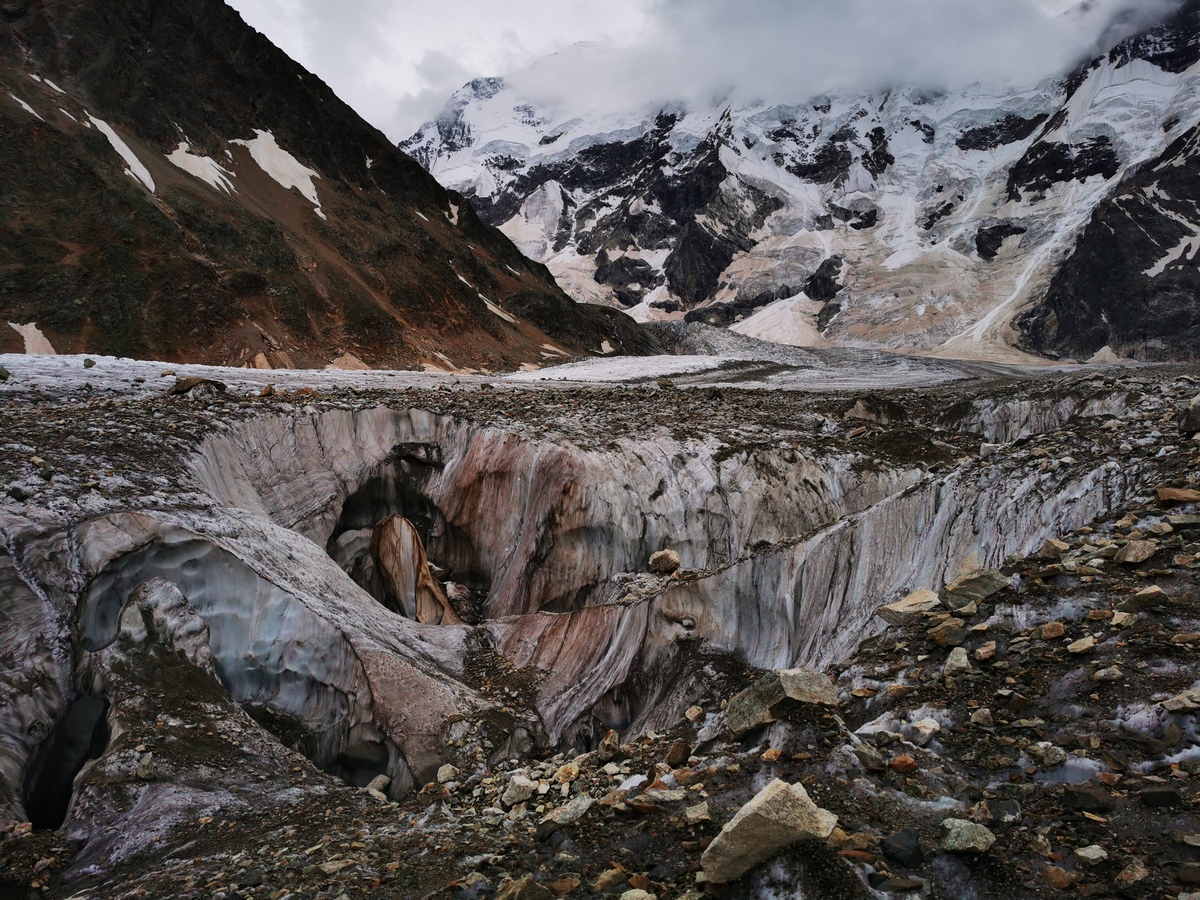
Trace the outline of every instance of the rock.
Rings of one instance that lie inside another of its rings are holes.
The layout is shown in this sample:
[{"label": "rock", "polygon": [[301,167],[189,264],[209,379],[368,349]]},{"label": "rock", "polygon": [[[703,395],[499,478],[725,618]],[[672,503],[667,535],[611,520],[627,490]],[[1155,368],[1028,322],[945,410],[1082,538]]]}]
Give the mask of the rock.
[{"label": "rock", "polygon": [[813,803],[802,785],[792,785],[776,779],[744,806],[725,826],[705,851],[701,860],[704,872],[710,882],[723,883],[736,879],[759,863],[773,856],[784,848],[800,840],[827,840],[837,823],[837,817]]},{"label": "rock", "polygon": [[367,786],[366,790],[372,790],[381,793],[385,793],[392,781],[391,777],[386,775],[381,774],[372,779]]},{"label": "rock", "polygon": [[1040,638],[1045,641],[1056,640],[1064,637],[1066,633],[1066,629],[1064,624],[1058,621],[1047,623],[1040,628],[1039,633]]},{"label": "rock", "polygon": [[580,794],[565,805],[552,810],[543,817],[538,826],[538,835],[543,838],[559,828],[576,823],[591,809],[595,802],[589,795]]},{"label": "rock", "polygon": [[690,722],[694,723],[704,716],[704,710],[699,706],[692,706],[687,709],[684,714],[686,719]]},{"label": "rock", "polygon": [[83,362],[84,369],[90,369],[96,366],[96,361],[90,358],[85,358]]},{"label": "rock", "polygon": [[950,818],[940,823],[944,834],[941,845],[942,849],[949,852],[974,853],[987,852],[997,840],[990,830],[983,826],[966,820]]},{"label": "rock", "polygon": [[798,702],[833,707],[838,705],[836,688],[830,680],[821,674],[803,669],[769,671],[763,675],[754,685],[731,698],[726,705],[726,719],[728,728],[735,737],[763,724],[774,720],[770,710],[787,698]]},{"label": "rock", "polygon": [[688,807],[685,812],[685,816],[689,825],[694,825],[706,822],[711,821],[707,801],[702,803]]},{"label": "rock", "polygon": [[1184,799],[1177,788],[1170,786],[1159,786],[1155,785],[1141,790],[1138,795],[1143,804],[1152,808],[1169,808],[1184,805]]},{"label": "rock", "polygon": [[943,668],[943,677],[954,677],[972,671],[972,667],[966,650],[962,647],[955,647],[948,656]]},{"label": "rock", "polygon": [[931,718],[925,718],[915,723],[911,726],[912,732],[912,741],[919,746],[923,747],[928,745],[941,730],[940,723]]},{"label": "rock", "polygon": [[1110,811],[1116,807],[1116,802],[1112,795],[1096,787],[1088,785],[1068,786],[1065,791],[1064,800],[1067,807],[1072,809],[1094,813]]},{"label": "rock", "polygon": [[944,647],[957,647],[965,641],[968,633],[963,620],[956,618],[950,618],[926,632],[928,639],[936,645]]},{"label": "rock", "polygon": [[598,892],[605,892],[626,882],[627,880],[627,874],[623,868],[617,866],[602,873],[597,878],[593,884],[593,889]]},{"label": "rock", "polygon": [[918,764],[915,758],[909,755],[901,755],[893,758],[890,763],[891,767],[896,771],[902,773],[909,773],[914,771],[918,768]]},{"label": "rock", "polygon": [[209,379],[197,377],[190,378],[177,378],[174,384],[167,393],[172,396],[179,396],[186,395],[195,391],[198,395],[202,393],[210,395],[223,392],[227,389],[223,383]]},{"label": "rock", "polygon": [[905,828],[891,836],[881,844],[881,849],[884,856],[899,865],[911,868],[919,867],[924,862],[924,852],[919,833],[915,828]]},{"label": "rock", "polygon": [[1047,866],[1041,873],[1044,880],[1053,887],[1059,890],[1067,890],[1073,886],[1075,882],[1075,877],[1070,873],[1058,866]]},{"label": "rock", "polygon": [[1151,873],[1147,867],[1140,861],[1134,861],[1119,873],[1114,880],[1114,884],[1120,889],[1125,890],[1149,877]]},{"label": "rock", "polygon": [[974,658],[978,661],[985,662],[994,659],[997,653],[998,647],[996,641],[988,641],[983,644],[974,651]]},{"label": "rock", "polygon": [[4,367],[0,365],[0,382],[7,381],[11,377],[11,373]]},{"label": "rock", "polygon": [[1180,411],[1179,420],[1179,429],[1181,434],[1186,435],[1192,435],[1200,432],[1200,395],[1196,395],[1185,408]]},{"label": "rock", "polygon": [[566,763],[558,768],[554,774],[553,778],[556,783],[560,784],[565,784],[572,783],[579,778],[580,772],[580,767],[574,763]]},{"label": "rock", "polygon": [[1081,639],[1073,642],[1067,646],[1067,652],[1071,654],[1081,654],[1090,652],[1096,648],[1096,640],[1089,635]]},{"label": "rock", "polygon": [[1123,678],[1123,674],[1117,666],[1097,670],[1091,677],[1091,680],[1098,683],[1109,683],[1119,681]]},{"label": "rock", "polygon": [[1103,848],[1098,845],[1093,844],[1075,850],[1075,855],[1087,865],[1097,865],[1107,860],[1109,855]]},{"label": "rock", "polygon": [[1158,546],[1150,541],[1135,540],[1128,543],[1118,551],[1113,560],[1119,564],[1134,565],[1147,561],[1157,553]]},{"label": "rock", "polygon": [[440,767],[437,772],[437,783],[444,784],[458,780],[462,773],[458,768],[450,764],[445,764]]},{"label": "rock", "polygon": [[680,740],[674,742],[671,746],[666,756],[666,763],[673,769],[686,765],[691,755],[691,744],[685,741]]},{"label": "rock", "polygon": [[555,896],[550,890],[534,881],[533,876],[526,876],[502,888],[497,896],[497,900],[550,900]]},{"label": "rock", "polygon": [[679,569],[681,565],[681,557],[676,551],[667,549],[659,551],[651,555],[649,562],[651,569],[656,573],[663,575],[668,575],[673,573]]},{"label": "rock", "polygon": [[597,757],[600,761],[605,762],[614,758],[620,751],[620,735],[617,731],[610,729],[602,739],[597,751]]},{"label": "rock", "polygon": [[522,775],[518,774],[511,778],[508,785],[501,798],[501,802],[506,806],[510,807],[529,799],[538,790],[538,783],[533,781]]},{"label": "rock", "polygon": [[1160,505],[1200,503],[1200,491],[1193,489],[1165,488],[1157,488],[1156,493],[1157,499]]},{"label": "rock", "polygon": [[937,594],[928,590],[919,590],[897,602],[877,609],[876,615],[881,618],[887,623],[894,626],[902,626],[918,619],[926,612],[932,611],[941,606],[941,601]]},{"label": "rock", "polygon": [[866,744],[862,744],[854,748],[853,752],[859,761],[867,771],[876,772],[885,771],[887,764],[882,755],[874,748]]},{"label": "rock", "polygon": [[657,895],[653,894],[641,889],[635,888],[621,894],[621,900],[657,900]]},{"label": "rock", "polygon": [[991,726],[994,721],[993,715],[990,709],[986,708],[981,708],[976,710],[971,714],[970,719],[971,723],[980,726]]},{"label": "rock", "polygon": [[1162,708],[1170,712],[1188,712],[1200,709],[1200,686],[1184,692],[1161,703]]},{"label": "rock", "polygon": [[981,444],[980,453],[980,458],[988,458],[999,452],[1003,446],[1002,444],[990,443],[985,442]]},{"label": "rock", "polygon": [[1062,541],[1054,539],[1048,539],[1035,555],[1038,559],[1051,561],[1061,559],[1070,549],[1070,545]]},{"label": "rock", "polygon": [[950,608],[957,608],[972,601],[979,602],[1010,586],[1010,580],[997,571],[990,569],[980,569],[959,577],[945,586],[940,593],[943,603]]}]

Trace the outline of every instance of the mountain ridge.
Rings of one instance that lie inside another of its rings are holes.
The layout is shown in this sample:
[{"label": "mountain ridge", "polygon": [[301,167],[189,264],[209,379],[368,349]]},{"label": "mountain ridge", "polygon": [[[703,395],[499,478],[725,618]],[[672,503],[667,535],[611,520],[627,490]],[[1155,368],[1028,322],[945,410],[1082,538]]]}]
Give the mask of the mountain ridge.
[{"label": "mountain ridge", "polygon": [[[85,0],[23,1],[6,5],[0,21],[0,114],[10,135],[2,151],[8,177],[0,206],[0,320],[36,324],[57,350],[276,367],[340,365],[508,370],[611,348],[633,353],[653,346],[622,316],[569,303],[542,266],[526,260],[501,234],[479,220],[463,198],[442,188],[312,75],[296,64],[219,0],[158,0],[114,6]],[[5,326],[0,350],[20,350],[21,337]]]},{"label": "mountain ridge", "polygon": [[[1060,77],[1018,91],[976,85],[953,93],[906,88],[877,94],[825,95],[798,103],[691,106],[677,102],[652,112],[587,115],[537,108],[502,79],[477,79],[456,94],[439,117],[400,145],[440,180],[469,198],[484,220],[499,226],[531,257],[544,261],[575,299],[610,303],[642,319],[684,317],[790,343],[872,347],[938,355],[1021,359],[1026,353],[1067,358],[1192,358],[1200,345],[1200,307],[1194,289],[1195,247],[1144,279],[1135,278],[1178,250],[1182,234],[1200,234],[1200,216],[1181,181],[1171,210],[1154,209],[1148,243],[1133,254],[1134,231],[1101,250],[1092,218],[1176,143],[1191,160],[1189,137],[1200,121],[1200,3],[1190,0],[1170,18]],[[1087,285],[1102,257],[1107,281],[1118,270],[1140,285],[1132,299],[1110,291],[1076,296],[1069,285]]]}]

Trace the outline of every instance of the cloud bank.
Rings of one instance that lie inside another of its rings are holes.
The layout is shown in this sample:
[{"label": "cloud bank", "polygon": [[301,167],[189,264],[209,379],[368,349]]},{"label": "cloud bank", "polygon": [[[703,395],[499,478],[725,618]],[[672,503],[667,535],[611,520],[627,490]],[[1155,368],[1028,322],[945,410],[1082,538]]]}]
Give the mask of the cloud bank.
[{"label": "cloud bank", "polygon": [[1179,6],[1178,0],[1087,0],[1084,4],[1063,0],[711,0],[656,0],[651,9],[651,24],[642,40],[622,48],[572,48],[509,76],[516,88],[539,104],[574,110],[612,110],[676,100],[701,102],[727,98],[793,102],[837,90],[870,90],[902,85],[950,89],[978,82],[1031,86],[1049,76],[1060,75],[1079,63],[1160,19]]}]

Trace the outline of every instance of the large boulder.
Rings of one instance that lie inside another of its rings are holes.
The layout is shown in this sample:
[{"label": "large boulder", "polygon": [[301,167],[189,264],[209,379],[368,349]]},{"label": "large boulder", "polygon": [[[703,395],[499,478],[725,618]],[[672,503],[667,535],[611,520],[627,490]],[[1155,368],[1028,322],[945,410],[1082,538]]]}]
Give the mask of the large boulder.
[{"label": "large boulder", "polygon": [[979,602],[1010,586],[1012,582],[998,571],[991,569],[979,569],[963,575],[947,584],[940,593],[941,600],[949,609],[954,610],[973,602]]},{"label": "large boulder", "polygon": [[728,822],[702,855],[703,871],[711,883],[723,883],[732,881],[793,843],[804,840],[827,840],[837,824],[837,817],[814,804],[801,784],[792,785],[776,779],[750,801]]},{"label": "large boulder", "polygon": [[918,619],[925,613],[938,609],[941,605],[941,601],[937,594],[928,590],[919,590],[897,602],[880,608],[876,614],[891,626],[902,626]]},{"label": "large boulder", "polygon": [[753,685],[730,699],[726,708],[726,721],[729,729],[736,737],[756,727],[774,720],[772,709],[785,700],[790,699],[798,702],[833,707],[838,705],[836,688],[825,676],[809,670],[799,668],[787,670],[774,670],[766,673]]},{"label": "large boulder", "polygon": [[1186,435],[1192,435],[1200,432],[1200,395],[1196,395],[1187,406],[1180,411],[1179,422],[1179,426],[1181,434]]}]

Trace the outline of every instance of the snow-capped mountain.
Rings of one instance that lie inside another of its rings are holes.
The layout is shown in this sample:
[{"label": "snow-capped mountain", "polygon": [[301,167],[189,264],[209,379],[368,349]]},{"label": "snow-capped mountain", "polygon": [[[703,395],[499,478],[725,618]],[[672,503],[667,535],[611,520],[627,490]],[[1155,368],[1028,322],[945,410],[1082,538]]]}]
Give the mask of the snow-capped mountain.
[{"label": "snow-capped mountain", "polygon": [[1071,73],[1022,90],[979,85],[949,93],[903,88],[880,94],[828,95],[787,103],[674,104],[648,112],[593,114],[538,107],[500,78],[478,79],[457,92],[440,116],[400,146],[445,184],[469,197],[483,220],[498,226],[528,255],[545,263],[576,300],[617,305],[640,319],[686,317],[781,342],[883,347],[952,356],[1014,357],[1018,348],[1056,356],[1190,357],[1200,348],[1200,302],[1196,264],[1200,247],[1200,0],[1190,0],[1173,17]]}]

